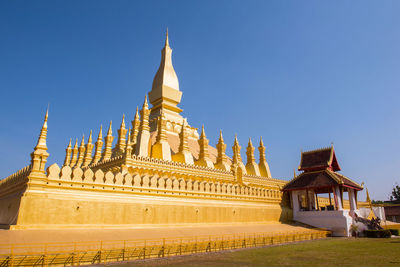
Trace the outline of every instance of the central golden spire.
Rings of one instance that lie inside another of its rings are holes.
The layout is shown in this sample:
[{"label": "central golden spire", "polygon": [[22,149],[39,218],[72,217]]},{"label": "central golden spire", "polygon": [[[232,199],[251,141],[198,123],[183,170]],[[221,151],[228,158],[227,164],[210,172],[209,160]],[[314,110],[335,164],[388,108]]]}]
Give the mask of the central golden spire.
[{"label": "central golden spire", "polygon": [[162,55],[160,65],[156,74],[153,81],[152,89],[149,93],[149,100],[152,105],[150,117],[150,122],[161,115],[161,110],[163,110],[165,114],[167,120],[170,120],[182,123],[183,119],[179,114],[182,110],[177,105],[181,102],[182,93],[179,89],[179,82],[172,63],[172,50],[169,45],[168,29],[166,35],[165,44],[161,52]]}]

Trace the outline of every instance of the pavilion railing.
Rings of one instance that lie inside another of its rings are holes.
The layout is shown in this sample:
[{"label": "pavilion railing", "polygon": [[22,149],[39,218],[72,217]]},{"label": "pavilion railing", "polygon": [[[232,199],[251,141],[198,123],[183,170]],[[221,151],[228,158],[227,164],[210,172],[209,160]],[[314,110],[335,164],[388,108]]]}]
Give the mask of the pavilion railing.
[{"label": "pavilion railing", "polygon": [[154,258],[159,258],[171,256],[227,250],[243,248],[247,248],[281,244],[306,240],[320,239],[328,236],[332,233],[323,229],[310,229],[302,231],[277,233],[253,233],[212,236],[200,236],[180,238],[168,238],[153,240],[132,240],[66,243],[17,244],[9,245],[0,245],[0,266],[74,266],[136,260]]}]

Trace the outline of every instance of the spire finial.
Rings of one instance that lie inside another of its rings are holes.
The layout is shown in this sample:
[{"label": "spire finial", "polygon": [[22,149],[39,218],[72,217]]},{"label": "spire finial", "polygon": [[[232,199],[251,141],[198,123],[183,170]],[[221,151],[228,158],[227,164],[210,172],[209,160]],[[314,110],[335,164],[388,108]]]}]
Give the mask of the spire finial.
[{"label": "spire finial", "polygon": [[122,120],[120,128],[123,129],[125,129],[125,114],[123,114]]},{"label": "spire finial", "polygon": [[90,135],[89,136],[88,143],[92,143],[92,130],[90,130]]},{"label": "spire finial", "polygon": [[237,145],[235,144],[239,145],[238,144],[237,134],[235,134],[234,144]]},{"label": "spire finial", "polygon": [[260,136],[260,146],[264,146],[262,136]]},{"label": "spire finial", "polygon": [[143,105],[143,109],[148,109],[148,104],[147,95],[146,93],[145,98]]},{"label": "spire finial", "polygon": [[102,124],[101,124],[98,136],[98,139],[96,140],[102,140]]},{"label": "spire finial", "polygon": [[202,126],[201,137],[204,138],[206,137],[204,127],[204,123]]},{"label": "spire finial", "polygon": [[169,46],[169,42],[168,31],[168,26],[166,29],[166,35],[165,46]]},{"label": "spire finial", "polygon": [[67,148],[71,148],[72,137],[71,139],[70,137],[69,143],[67,147]]},{"label": "spire finial", "polygon": [[222,130],[220,129],[219,141],[223,142],[224,140],[223,139]]},{"label": "spire finial", "polygon": [[80,146],[84,146],[85,142],[84,144],[84,135],[83,133],[82,138]]},{"label": "spire finial", "polygon": [[35,151],[38,148],[42,148],[47,150],[47,146],[46,142],[47,136],[47,127],[48,115],[48,111],[49,109],[47,108],[43,124],[38,140],[37,144],[35,148]]},{"label": "spire finial", "polygon": [[48,115],[49,107],[49,105],[46,111],[44,123],[45,121],[46,125],[47,126]]},{"label": "spire finial", "polygon": [[110,136],[112,135],[112,121],[111,119],[110,123],[107,135]]},{"label": "spire finial", "polygon": [[250,137],[249,140],[248,145],[252,147],[253,147],[253,145]]}]

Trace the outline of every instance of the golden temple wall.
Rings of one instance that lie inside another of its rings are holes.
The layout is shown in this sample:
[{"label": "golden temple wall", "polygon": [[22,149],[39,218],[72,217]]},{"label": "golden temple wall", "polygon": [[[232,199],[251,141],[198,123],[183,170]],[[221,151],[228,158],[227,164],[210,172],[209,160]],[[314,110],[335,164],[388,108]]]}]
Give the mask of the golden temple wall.
[{"label": "golden temple wall", "polygon": [[42,187],[28,188],[21,201],[19,218],[16,225],[12,226],[13,229],[34,228],[91,228],[114,227],[138,227],[149,226],[227,223],[286,221],[292,218],[291,209],[282,206],[282,194],[276,186],[266,187],[240,185],[233,182],[215,182],[161,177],[157,175],[120,173],[114,174],[110,172],[104,173],[100,170],[94,172],[90,169],[83,170],[79,168],[72,169],[67,166],[61,169],[54,163],[47,171],[47,180]]},{"label": "golden temple wall", "polygon": [[18,216],[21,198],[26,189],[27,181],[28,181],[27,176],[30,170],[31,166],[27,166],[6,178],[0,181],[0,228],[8,228],[8,226],[16,223]]}]

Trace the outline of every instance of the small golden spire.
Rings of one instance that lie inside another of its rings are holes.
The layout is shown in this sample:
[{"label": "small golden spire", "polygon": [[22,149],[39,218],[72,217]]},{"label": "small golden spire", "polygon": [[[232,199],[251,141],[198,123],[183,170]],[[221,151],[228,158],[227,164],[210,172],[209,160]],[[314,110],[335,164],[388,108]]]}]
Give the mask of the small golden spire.
[{"label": "small golden spire", "polygon": [[70,164],[71,168],[72,167],[76,164],[78,157],[78,138],[76,138],[75,144],[72,150],[72,156]]},{"label": "small golden spire", "polygon": [[75,167],[81,167],[81,166],[83,163],[85,151],[86,147],[85,149],[84,136],[83,134],[81,142],[79,149],[79,154],[77,163]]},{"label": "small golden spire", "polygon": [[146,93],[145,98],[143,105],[143,109],[148,109],[148,102],[147,95]]},{"label": "small golden spire", "polygon": [[80,145],[80,147],[84,147],[85,143],[84,142],[84,135],[83,133],[82,139]]},{"label": "small golden spire", "polygon": [[253,145],[250,137],[249,139],[248,146],[251,147],[253,147]]},{"label": "small golden spire", "polygon": [[224,142],[223,138],[222,131],[220,128],[219,142],[223,142],[222,143]]},{"label": "small golden spire", "polygon": [[105,147],[103,153],[103,160],[107,160],[111,158],[112,152],[112,143],[114,138],[112,135],[112,121],[110,121],[110,124],[107,135],[105,138]]},{"label": "small golden spire", "polygon": [[100,128],[97,140],[98,142],[100,140],[101,142],[102,138],[102,126],[101,124]]},{"label": "small golden spire", "polygon": [[92,161],[92,153],[93,149],[92,138],[92,131],[91,129],[88,141],[86,145],[86,149],[84,157],[82,166],[85,167],[87,167]]},{"label": "small golden spire", "polygon": [[90,130],[90,136],[89,134],[88,144],[91,143],[92,143],[92,130]]},{"label": "small golden spire", "polygon": [[47,128],[48,114],[48,110],[47,108],[43,124],[38,140],[37,144],[35,148],[35,150],[39,148],[47,150],[46,140],[47,138]]},{"label": "small golden spire", "polygon": [[260,174],[261,176],[271,178],[271,175],[268,163],[267,164],[265,153],[265,147],[263,143],[262,137],[260,137],[260,143],[258,148],[259,152],[259,166]]},{"label": "small golden spire", "polygon": [[127,131],[125,125],[125,116],[123,113],[122,121],[120,127],[120,128],[118,131],[118,140],[115,148],[113,152],[114,152],[114,156],[117,156],[121,154],[125,151],[126,145],[126,133]]},{"label": "small golden spire", "polygon": [[224,142],[222,134],[222,130],[220,130],[220,133],[218,142],[216,146],[218,152],[215,167],[223,170],[228,171],[230,170],[230,166],[229,161],[225,153],[226,148],[226,144]]},{"label": "small golden spire", "polygon": [[66,154],[64,162],[64,166],[68,166],[70,165],[71,157],[71,150],[72,152],[71,143],[72,139],[70,137],[69,143],[66,149]]},{"label": "small golden spire", "polygon": [[125,129],[125,116],[123,113],[122,121],[120,126],[121,130],[122,128]]},{"label": "small golden spire", "polygon": [[131,158],[132,152],[131,135],[131,128],[129,128],[128,132],[128,136],[126,148],[124,152],[125,152],[125,159],[127,159]]},{"label": "small golden spire", "polygon": [[131,135],[131,143],[133,150],[134,148],[135,143],[136,145],[136,141],[139,130],[140,125],[139,112],[138,105],[136,108],[136,112],[134,118],[135,119],[131,122],[132,126],[131,131],[130,129]]},{"label": "small golden spire", "polygon": [[204,124],[203,123],[202,128],[201,135],[198,141],[198,142],[200,148],[198,160],[194,163],[197,165],[204,166],[210,168],[214,168],[214,165],[209,156],[209,152],[208,147],[209,142],[206,136],[204,128]]},{"label": "small golden spire", "polygon": [[33,152],[31,154],[31,158],[32,172],[38,172],[44,174],[45,164],[49,155],[47,151],[46,138],[47,140],[47,129],[48,111],[48,107],[46,113],[44,120],[43,126],[42,126],[38,140]]},{"label": "small golden spire", "polygon": [[138,119],[139,121],[139,114],[138,105],[136,108],[136,111],[134,119]]},{"label": "small golden spire", "polygon": [[204,123],[202,126],[202,129],[200,137],[202,138],[206,138],[204,127]]},{"label": "small golden spire", "polygon": [[112,121],[111,119],[109,126],[108,133],[107,131],[107,136],[111,136],[112,134]]},{"label": "small golden spire", "polygon": [[102,126],[101,124],[97,140],[95,144],[95,153],[94,155],[92,164],[96,164],[100,160],[101,156],[101,152],[103,144],[102,137]]}]

